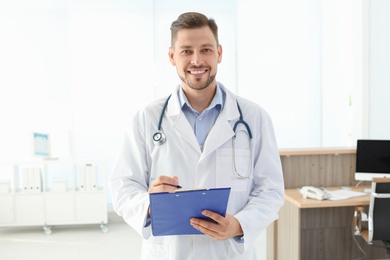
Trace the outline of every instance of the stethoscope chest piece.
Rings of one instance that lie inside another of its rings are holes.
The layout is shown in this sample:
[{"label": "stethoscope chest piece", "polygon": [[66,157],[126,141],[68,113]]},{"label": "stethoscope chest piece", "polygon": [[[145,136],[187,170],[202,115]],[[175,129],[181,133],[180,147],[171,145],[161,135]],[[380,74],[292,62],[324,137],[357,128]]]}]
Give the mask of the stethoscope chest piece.
[{"label": "stethoscope chest piece", "polygon": [[153,141],[155,145],[162,145],[165,141],[166,139],[165,134],[160,131],[157,131],[153,136]]},{"label": "stethoscope chest piece", "polygon": [[165,102],[165,103],[162,110],[159,120],[157,130],[157,132],[153,134],[153,137],[152,137],[154,145],[158,145],[157,146],[161,145],[166,141],[166,137],[164,133],[161,130],[161,126],[165,110],[168,104],[169,98],[170,100],[171,95],[170,95]]}]

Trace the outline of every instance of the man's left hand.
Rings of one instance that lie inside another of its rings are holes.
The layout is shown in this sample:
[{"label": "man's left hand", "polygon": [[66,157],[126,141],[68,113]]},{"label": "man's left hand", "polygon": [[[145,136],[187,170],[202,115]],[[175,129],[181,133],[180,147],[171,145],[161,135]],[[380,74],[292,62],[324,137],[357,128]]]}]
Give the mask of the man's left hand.
[{"label": "man's left hand", "polygon": [[202,210],[202,214],[210,218],[216,222],[216,223],[211,222],[203,219],[197,218],[190,218],[190,224],[196,229],[216,240],[223,240],[231,238],[236,236],[243,235],[243,232],[240,224],[237,219],[233,216],[228,214],[224,217],[217,213],[207,210]]}]

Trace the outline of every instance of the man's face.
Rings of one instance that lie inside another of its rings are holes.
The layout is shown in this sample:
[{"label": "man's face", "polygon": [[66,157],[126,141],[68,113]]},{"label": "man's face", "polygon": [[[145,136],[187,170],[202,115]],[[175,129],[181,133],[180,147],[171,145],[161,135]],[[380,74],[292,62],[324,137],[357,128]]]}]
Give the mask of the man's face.
[{"label": "man's face", "polygon": [[178,31],[175,44],[170,48],[169,53],[170,60],[172,65],[176,66],[177,72],[180,78],[185,86],[195,90],[200,90],[204,89],[210,85],[215,83],[215,79],[217,71],[217,64],[221,62],[222,56],[222,50],[221,46],[217,44],[216,40],[211,30],[207,25],[203,27],[194,29],[183,29]]}]

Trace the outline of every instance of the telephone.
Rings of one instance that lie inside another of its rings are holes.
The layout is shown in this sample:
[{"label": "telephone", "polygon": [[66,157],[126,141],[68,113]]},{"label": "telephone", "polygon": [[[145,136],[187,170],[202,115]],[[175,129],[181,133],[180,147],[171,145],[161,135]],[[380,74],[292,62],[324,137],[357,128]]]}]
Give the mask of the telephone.
[{"label": "telephone", "polygon": [[319,200],[324,200],[329,198],[330,197],[330,193],[324,188],[311,186],[304,186],[298,191],[300,191],[304,198],[309,198]]}]

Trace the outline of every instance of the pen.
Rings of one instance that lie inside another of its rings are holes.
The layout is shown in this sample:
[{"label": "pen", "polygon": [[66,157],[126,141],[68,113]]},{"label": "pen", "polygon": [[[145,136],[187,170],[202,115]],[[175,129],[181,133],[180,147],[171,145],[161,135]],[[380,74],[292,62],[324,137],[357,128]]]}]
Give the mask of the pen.
[{"label": "pen", "polygon": [[165,183],[162,184],[165,185],[166,185],[178,188],[180,188],[178,189],[183,188],[179,185],[176,185]]}]

